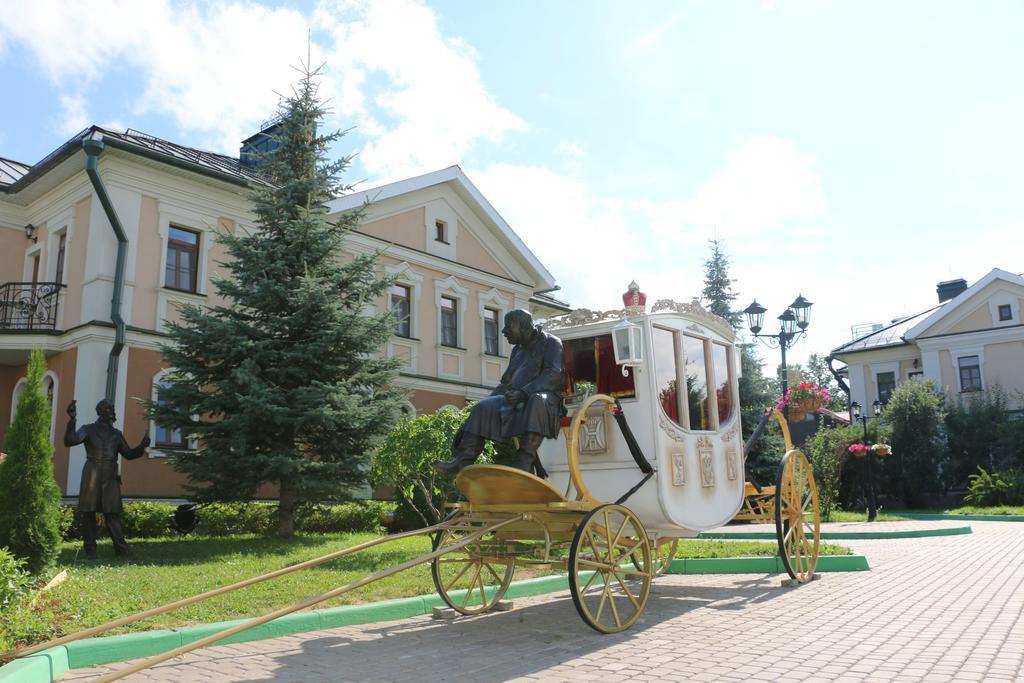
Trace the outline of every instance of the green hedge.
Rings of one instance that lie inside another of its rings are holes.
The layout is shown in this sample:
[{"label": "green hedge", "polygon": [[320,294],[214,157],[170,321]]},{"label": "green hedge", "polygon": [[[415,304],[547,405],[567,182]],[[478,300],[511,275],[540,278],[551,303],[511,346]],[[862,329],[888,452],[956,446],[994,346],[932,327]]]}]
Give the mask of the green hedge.
[{"label": "green hedge", "polygon": [[[394,513],[394,503],[379,501],[356,501],[333,505],[311,505],[300,508],[296,514],[296,530],[320,533],[376,532]],[[217,536],[248,533],[269,534],[276,532],[277,503],[250,502],[246,503],[215,503],[197,506],[198,523],[195,533]],[[166,503],[140,501],[126,503],[124,507],[124,527],[127,538],[150,538],[177,535],[170,523],[177,506]],[[81,535],[74,508],[63,505],[61,509],[60,527],[64,540],[79,540]]]}]

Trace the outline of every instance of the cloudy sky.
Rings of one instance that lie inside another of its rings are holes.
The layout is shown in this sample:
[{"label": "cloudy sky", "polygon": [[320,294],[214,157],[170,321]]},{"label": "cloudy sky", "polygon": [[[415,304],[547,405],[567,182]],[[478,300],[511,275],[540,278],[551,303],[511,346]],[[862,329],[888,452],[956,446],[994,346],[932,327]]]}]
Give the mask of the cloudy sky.
[{"label": "cloudy sky", "polygon": [[324,63],[322,91],[333,107],[331,126],[353,129],[335,154],[358,154],[350,178],[371,185],[458,163],[558,279],[561,296],[577,306],[612,309],[632,278],[653,298],[687,300],[699,293],[709,237],[725,239],[741,307],[756,296],[774,319],[799,292],[815,302],[812,326],[795,353],[825,352],[848,339],[851,324],[886,321],[933,305],[936,282],[961,276],[973,283],[994,267],[1024,272],[1024,90],[1022,84],[1024,4],[1017,2],[868,1],[620,2],[351,0],[295,2],[174,2],[158,0],[0,0],[0,156],[33,164],[88,124],[135,129],[197,147],[230,153],[275,110],[278,94],[287,91],[310,40],[314,63]]}]

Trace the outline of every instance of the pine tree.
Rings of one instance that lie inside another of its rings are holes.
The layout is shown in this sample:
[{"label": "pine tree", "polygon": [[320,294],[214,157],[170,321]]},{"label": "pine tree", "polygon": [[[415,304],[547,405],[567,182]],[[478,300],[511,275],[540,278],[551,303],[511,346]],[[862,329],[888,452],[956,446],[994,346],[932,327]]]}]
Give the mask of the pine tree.
[{"label": "pine tree", "polygon": [[378,357],[395,324],[390,314],[366,315],[391,283],[376,276],[376,253],[342,260],[341,251],[347,234],[355,228],[363,214],[359,210],[343,214],[335,223],[327,220],[326,202],[351,189],[338,181],[350,158],[328,162],[325,151],[344,133],[318,134],[318,124],[327,113],[317,95],[316,73],[307,69],[291,96],[284,100],[276,135],[277,147],[260,161],[275,184],[252,192],[257,227],[254,232],[218,235],[231,258],[224,264],[231,277],[215,279],[214,286],[229,304],[205,308],[183,307],[181,323],[168,325],[171,342],[161,349],[172,370],[156,402],[147,403],[150,416],[163,426],[183,431],[198,447],[175,454],[174,466],[192,479],[189,489],[198,500],[244,500],[253,496],[258,486],[271,481],[279,486],[279,535],[292,535],[294,509],[303,502],[347,497],[367,479],[369,453],[397,419],[402,394],[391,382],[397,373],[397,361]]},{"label": "pine tree", "polygon": [[730,279],[728,270],[730,263],[724,249],[724,240],[717,238],[709,240],[712,249],[709,258],[703,262],[705,278],[702,296],[709,311],[727,320],[734,329],[738,329],[741,322],[740,313],[732,309],[732,302],[739,296],[732,291],[732,284],[736,280]]},{"label": "pine tree", "polygon": [[42,391],[42,379],[46,369],[45,355],[41,349],[32,349],[28,366],[26,384],[18,400],[15,416],[4,442],[5,459],[0,467],[0,547],[6,546],[17,557],[24,558],[29,571],[38,575],[53,566],[59,554],[61,538],[59,527],[60,490],[54,478],[52,461],[53,447],[50,438],[51,408]]}]

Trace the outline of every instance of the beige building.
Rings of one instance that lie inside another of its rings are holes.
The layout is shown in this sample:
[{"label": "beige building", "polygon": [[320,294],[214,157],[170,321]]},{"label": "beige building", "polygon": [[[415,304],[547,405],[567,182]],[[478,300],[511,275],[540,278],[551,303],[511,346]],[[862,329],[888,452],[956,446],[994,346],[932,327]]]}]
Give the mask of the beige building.
[{"label": "beige building", "polygon": [[905,381],[915,378],[934,379],[950,401],[961,400],[999,386],[1010,393],[1012,409],[1024,408],[1015,392],[1024,391],[1024,330],[1020,313],[1024,305],[1024,277],[999,269],[994,269],[970,287],[963,279],[940,283],[937,288],[939,301],[937,306],[872,330],[833,350],[832,355],[847,364],[852,399],[867,407],[877,400],[885,403],[895,388]]},{"label": "beige building", "polygon": [[[215,239],[216,232],[253,229],[248,190],[266,181],[256,170],[236,158],[196,150],[132,131],[121,133],[92,126],[33,166],[0,158],[0,382],[0,439],[6,434],[24,378],[29,349],[44,348],[49,367],[43,384],[53,406],[54,470],[65,495],[78,494],[84,447],[65,448],[61,443],[67,403],[76,398],[81,422],[94,420],[93,405],[112,387],[121,427],[133,445],[148,433],[154,444],[144,458],[122,464],[122,490],[126,496],[180,497],[184,478],[173,470],[167,456],[188,445],[182,435],[146,420],[139,401],[152,398],[166,366],[159,351],[167,321],[175,319],[179,303],[214,304],[218,301],[211,283],[226,255]],[[381,251],[381,273],[396,274],[400,283],[377,303],[377,311],[394,310],[402,317],[385,352],[405,360],[400,382],[411,390],[407,412],[423,413],[486,395],[503,370],[509,352],[500,333],[502,315],[515,307],[528,308],[540,317],[567,311],[568,306],[547,294],[556,289],[554,279],[457,167],[451,168],[335,200],[331,212],[347,211],[372,198],[365,222],[347,243],[352,252]],[[123,253],[123,275],[118,278],[119,244]]]}]

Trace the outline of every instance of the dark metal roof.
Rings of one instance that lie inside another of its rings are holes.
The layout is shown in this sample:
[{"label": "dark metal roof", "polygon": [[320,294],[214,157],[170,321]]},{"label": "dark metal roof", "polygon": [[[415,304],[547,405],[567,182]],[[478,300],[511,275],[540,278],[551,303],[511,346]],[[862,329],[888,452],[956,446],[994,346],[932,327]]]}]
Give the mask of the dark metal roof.
[{"label": "dark metal roof", "polygon": [[0,158],[0,189],[9,193],[19,191],[61,161],[80,149],[82,140],[99,133],[105,144],[152,159],[245,186],[273,184],[268,177],[241,164],[238,158],[198,149],[174,143],[130,129],[122,133],[94,126],[77,134],[36,164],[32,166]]},{"label": "dark metal roof", "polygon": [[0,185],[8,185],[14,183],[27,173],[31,169],[31,165],[0,157]]},{"label": "dark metal roof", "polygon": [[896,346],[907,344],[903,336],[925,316],[940,307],[938,306],[932,308],[899,320],[888,326],[857,338],[832,350],[832,355],[869,350],[883,347]]}]

